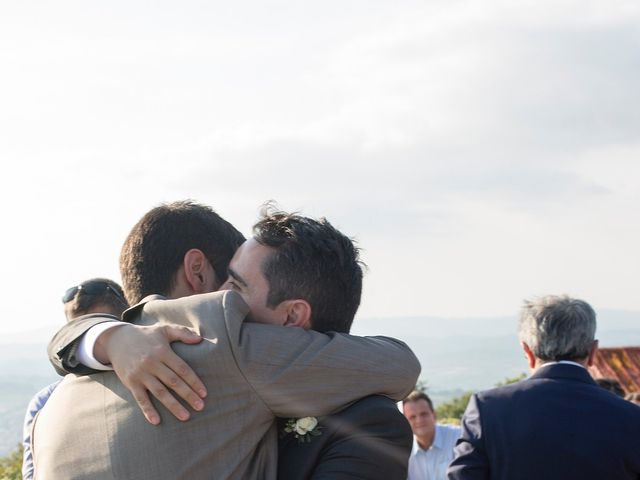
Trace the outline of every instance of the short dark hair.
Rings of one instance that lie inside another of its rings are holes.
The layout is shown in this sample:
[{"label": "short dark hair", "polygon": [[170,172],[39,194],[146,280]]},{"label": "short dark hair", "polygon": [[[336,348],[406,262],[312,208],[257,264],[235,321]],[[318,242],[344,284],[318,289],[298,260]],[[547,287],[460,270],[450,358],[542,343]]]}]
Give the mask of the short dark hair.
[{"label": "short dark hair", "polygon": [[605,377],[601,377],[603,378],[598,378],[594,379],[597,384],[601,387],[618,396],[624,398],[625,392],[620,383],[617,379],[613,378]]},{"label": "short dark hair", "polygon": [[428,404],[432,412],[434,411],[432,400],[430,398],[424,391],[414,390],[406,397],[402,401],[403,406],[407,403],[412,402],[416,402],[421,400],[425,400]]},{"label": "short dark hair", "polygon": [[74,318],[91,313],[102,313],[111,314],[119,317],[128,307],[123,290],[119,284],[112,280],[105,278],[92,278],[68,289],[63,299],[65,306],[65,314],[69,322]]},{"label": "short dark hair", "polygon": [[160,205],[147,212],[135,225],[124,242],[120,256],[120,267],[124,290],[129,303],[134,305],[147,296],[153,294],[168,295],[173,285],[175,274],[182,264],[186,252],[194,248],[202,251],[211,264],[220,282],[225,281],[229,263],[236,250],[245,240],[244,236],[228,222],[222,218],[209,207],[189,200],[184,200]]},{"label": "short dark hair", "polygon": [[352,240],[333,227],[325,218],[315,219],[301,216],[296,213],[285,213],[268,204],[263,208],[260,219],[253,227],[255,241],[263,245],[274,248],[275,252],[263,262],[262,271],[269,285],[269,292],[267,298],[267,306],[273,307],[285,300],[299,298],[307,301],[312,308],[311,323],[314,330],[322,332],[332,331],[348,333],[361,300],[363,265],[359,258],[359,250]]}]

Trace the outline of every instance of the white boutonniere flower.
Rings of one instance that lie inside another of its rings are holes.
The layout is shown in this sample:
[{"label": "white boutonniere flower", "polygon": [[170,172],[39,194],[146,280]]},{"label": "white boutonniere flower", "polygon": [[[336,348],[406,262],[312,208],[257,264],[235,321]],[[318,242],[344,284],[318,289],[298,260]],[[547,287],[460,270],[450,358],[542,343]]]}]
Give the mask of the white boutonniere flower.
[{"label": "white boutonniere flower", "polygon": [[304,417],[299,419],[288,419],[285,424],[284,429],[284,434],[293,433],[294,437],[298,439],[302,443],[311,443],[311,436],[317,436],[321,435],[321,426],[319,426],[317,418],[313,417]]}]

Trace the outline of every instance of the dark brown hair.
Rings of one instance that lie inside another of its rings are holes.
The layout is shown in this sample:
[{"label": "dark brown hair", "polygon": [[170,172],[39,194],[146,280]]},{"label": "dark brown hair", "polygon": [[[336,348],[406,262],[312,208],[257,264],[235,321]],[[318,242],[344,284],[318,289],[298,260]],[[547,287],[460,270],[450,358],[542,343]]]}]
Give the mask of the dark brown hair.
[{"label": "dark brown hair", "polygon": [[273,307],[285,300],[298,298],[306,300],[310,304],[312,312],[311,323],[314,330],[322,332],[332,331],[348,333],[360,303],[363,273],[358,249],[352,240],[337,230],[324,217],[318,220],[276,210],[271,204],[267,204],[262,212],[262,217],[253,227],[255,239],[261,244],[275,249],[274,253],[263,262],[262,271],[269,285],[267,305]]},{"label": "dark brown hair", "polygon": [[74,287],[69,288],[64,295],[72,295],[69,300],[65,302],[65,314],[69,322],[74,318],[91,313],[101,313],[110,314],[119,317],[128,307],[123,290],[119,284],[109,279],[103,278],[94,278],[85,281]]},{"label": "dark brown hair", "polygon": [[415,402],[421,400],[425,400],[428,404],[431,411],[434,411],[433,405],[432,401],[428,395],[422,391],[414,390],[402,401],[403,405],[409,402]]},{"label": "dark brown hair", "polygon": [[133,228],[125,241],[120,254],[120,270],[127,299],[133,306],[148,295],[155,294],[168,295],[173,285],[174,275],[182,264],[186,252],[194,248],[202,251],[212,265],[219,282],[224,282],[227,276],[228,265],[236,250],[245,240],[241,233],[209,207],[187,200],[168,203],[154,208],[144,215]]}]

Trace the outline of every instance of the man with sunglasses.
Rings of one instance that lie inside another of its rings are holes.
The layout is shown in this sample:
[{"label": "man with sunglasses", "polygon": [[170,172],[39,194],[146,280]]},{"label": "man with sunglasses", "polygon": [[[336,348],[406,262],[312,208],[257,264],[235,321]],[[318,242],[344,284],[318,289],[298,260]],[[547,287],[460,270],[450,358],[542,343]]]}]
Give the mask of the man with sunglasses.
[{"label": "man with sunglasses", "polygon": [[[93,278],[70,288],[66,290],[62,298],[66,320],[69,322],[81,316],[112,316],[114,320],[119,319],[121,315],[128,307],[122,288],[114,281],[104,278]],[[34,418],[44,406],[51,395],[62,380],[58,380],[39,391],[28,404],[23,427],[23,463],[22,470],[23,480],[29,480],[33,478],[34,469],[31,442],[31,432]]]},{"label": "man with sunglasses", "polygon": [[81,316],[93,314],[108,314],[120,318],[121,315],[129,306],[121,286],[117,283],[109,279],[103,278],[94,278],[81,283],[66,290],[62,298],[66,319],[70,321]]},{"label": "man with sunglasses", "polygon": [[[322,330],[320,318],[343,322],[347,331],[359,304],[362,274],[357,250],[350,240],[326,222],[271,211],[257,225],[256,237],[243,244],[236,254],[239,233],[228,224],[213,228],[202,242],[194,241],[214,213],[196,205],[183,203],[153,210],[134,227],[123,248],[121,267],[127,297],[134,303],[148,293],[161,292],[165,296],[146,299],[124,314],[138,325],[175,322],[198,329],[205,341],[195,346],[174,345],[177,352],[195,366],[210,391],[206,406],[196,394],[206,387],[190,376],[187,364],[170,353],[157,365],[147,352],[158,351],[156,332],[160,331],[194,343],[193,335],[167,328],[119,326],[98,335],[95,351],[99,361],[110,362],[135,394],[131,395],[111,372],[71,379],[67,391],[56,398],[58,404],[39,418],[36,428],[36,470],[49,478],[276,478],[277,416],[294,418],[330,414],[367,395],[379,393],[398,400],[412,389],[420,369],[416,358],[402,342],[382,337],[355,337],[333,333],[322,334],[304,329],[310,327]],[[78,334],[99,321],[88,319],[61,333],[49,345],[59,368],[87,371],[78,361],[76,353]],[[147,388],[183,421],[190,415],[168,392],[167,384],[198,411],[185,424],[166,414],[159,428],[148,425],[134,409],[137,400],[151,424],[160,421],[146,393]],[[282,280],[282,261],[295,269],[294,287],[314,286],[317,281],[328,286],[317,291],[331,294],[335,306],[300,290],[292,296],[273,293]],[[89,405],[78,417],[90,424],[78,425],[56,415],[69,404],[71,393],[80,390],[101,400],[101,406]],[[396,468],[405,473],[411,438],[410,428],[393,403],[387,399],[402,422],[394,435],[408,439],[406,456],[392,457]],[[205,294],[221,286],[232,256],[230,291]],[[206,217],[207,221],[177,221],[186,211]],[[298,244],[302,257],[290,256],[291,245]],[[141,356],[148,369],[136,373]],[[339,312],[326,316],[322,305]],[[400,473],[377,478],[402,478]],[[148,378],[137,385],[136,375]],[[372,450],[382,459],[385,450]],[[211,238],[218,240],[211,253]]]}]

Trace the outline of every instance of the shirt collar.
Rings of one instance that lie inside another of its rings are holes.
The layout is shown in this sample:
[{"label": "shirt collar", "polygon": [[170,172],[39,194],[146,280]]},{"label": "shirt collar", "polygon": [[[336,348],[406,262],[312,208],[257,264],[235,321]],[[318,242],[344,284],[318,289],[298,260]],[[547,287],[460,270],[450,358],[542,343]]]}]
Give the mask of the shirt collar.
[{"label": "shirt collar", "polygon": [[442,449],[443,445],[441,444],[443,443],[441,430],[439,425],[436,424],[435,427],[434,439],[432,444],[431,447],[432,448]]},{"label": "shirt collar", "polygon": [[545,363],[539,367],[537,368],[543,368],[550,365],[560,364],[564,364],[577,366],[581,368],[586,369],[584,366],[578,363],[572,361],[566,360],[562,360],[558,361],[552,361]]},{"label": "shirt collar", "polygon": [[414,443],[413,448],[412,455],[421,452],[425,452],[431,449],[443,449],[443,444],[442,446],[443,440],[440,425],[436,424],[434,432],[434,438],[431,446],[427,449],[422,449],[419,444],[415,436],[414,437]]}]

